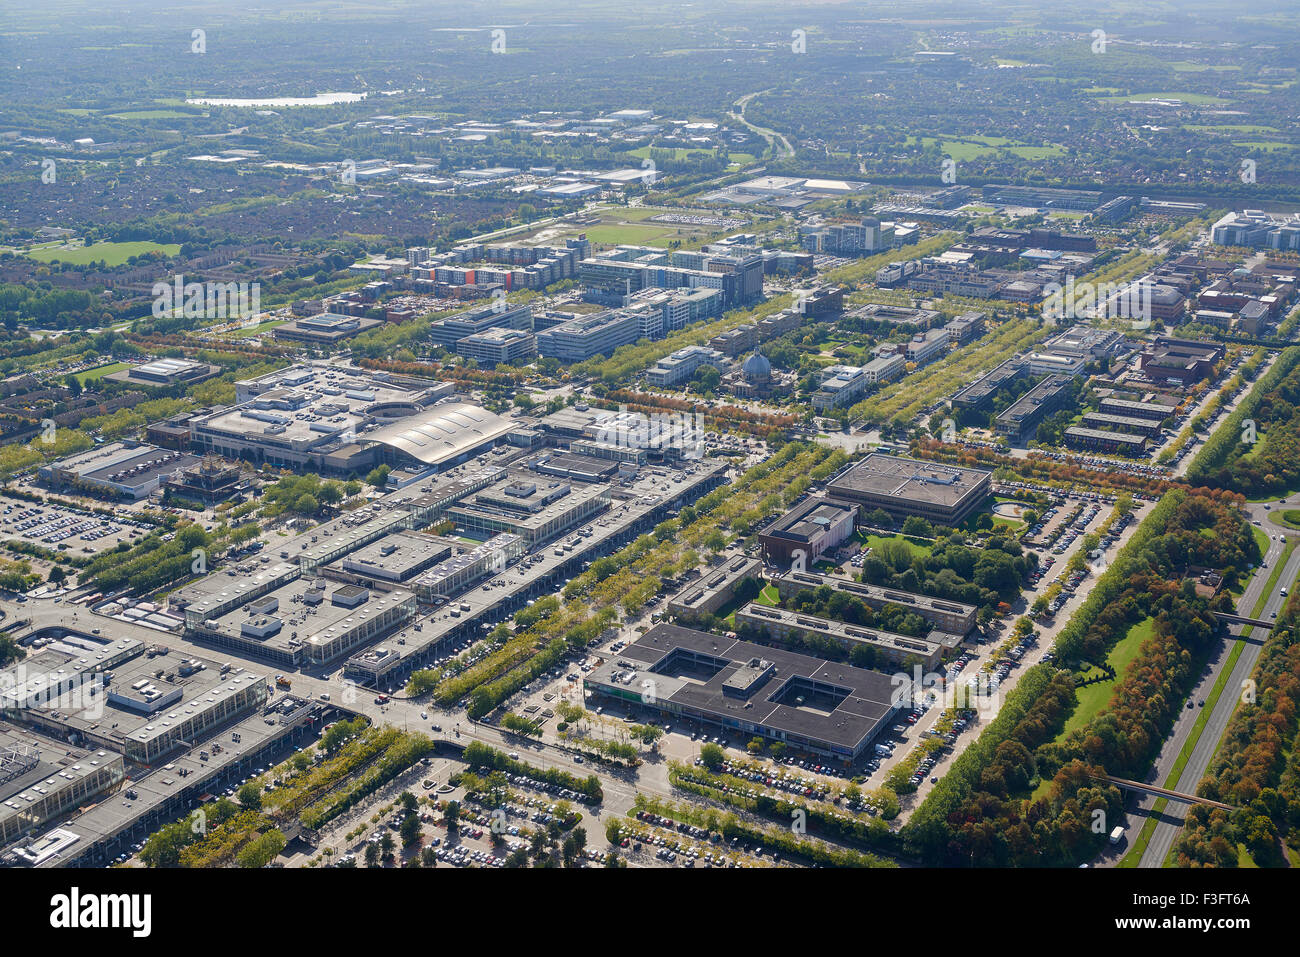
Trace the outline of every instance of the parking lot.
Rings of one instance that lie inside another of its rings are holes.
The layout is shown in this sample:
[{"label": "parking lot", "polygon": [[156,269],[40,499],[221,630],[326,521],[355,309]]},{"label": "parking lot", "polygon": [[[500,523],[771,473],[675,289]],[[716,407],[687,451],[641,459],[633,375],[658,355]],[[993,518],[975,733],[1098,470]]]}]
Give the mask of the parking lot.
[{"label": "parking lot", "polygon": [[89,557],[114,548],[122,541],[134,542],[153,528],[152,524],[123,516],[111,517],[64,505],[39,504],[0,495],[0,539],[18,541],[79,557]]}]

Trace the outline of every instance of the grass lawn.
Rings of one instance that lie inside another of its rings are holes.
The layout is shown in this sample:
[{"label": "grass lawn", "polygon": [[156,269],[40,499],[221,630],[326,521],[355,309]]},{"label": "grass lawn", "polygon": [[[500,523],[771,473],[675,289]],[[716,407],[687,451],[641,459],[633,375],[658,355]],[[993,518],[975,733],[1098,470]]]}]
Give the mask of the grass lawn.
[{"label": "grass lawn", "polygon": [[779,592],[776,586],[772,584],[767,584],[761,591],[756,601],[760,604],[775,607],[779,604]]},{"label": "grass lawn", "polygon": [[124,370],[128,367],[126,363],[122,362],[117,362],[76,373],[76,378],[80,384],[84,386],[89,382],[96,381],[109,374]]},{"label": "grass lawn", "polygon": [[1116,671],[1117,679],[1100,681],[1077,690],[1077,704],[1056,741],[1060,741],[1073,731],[1086,725],[1106,706],[1112,696],[1116,682],[1122,680],[1128,666],[1137,655],[1143,642],[1153,635],[1154,619],[1148,618],[1131,627],[1128,633],[1107,654],[1107,663]]},{"label": "grass lawn", "polygon": [[622,224],[604,224],[590,227],[585,230],[588,237],[593,243],[608,245],[621,245],[625,244],[640,245],[666,245],[674,235],[675,231],[670,224],[658,225]]},{"label": "grass lawn", "polygon": [[917,539],[909,538],[899,534],[891,536],[884,536],[859,532],[856,537],[861,541],[865,543],[874,551],[881,547],[884,543],[892,540],[903,541],[912,551],[914,556],[928,555],[932,549],[930,543]]},{"label": "grass lawn", "polygon": [[148,241],[105,242],[92,245],[69,248],[57,246],[34,249],[27,253],[28,258],[47,263],[57,261],[75,265],[85,265],[103,260],[109,267],[124,265],[130,257],[150,252],[161,252],[169,258],[179,254],[181,244],[160,244]]},{"label": "grass lawn", "polygon": [[1102,97],[1101,99],[1111,102],[1141,102],[1153,100],[1175,100],[1194,105],[1221,105],[1231,102],[1227,99],[1206,94],[1188,93],[1161,93],[1148,93]]}]

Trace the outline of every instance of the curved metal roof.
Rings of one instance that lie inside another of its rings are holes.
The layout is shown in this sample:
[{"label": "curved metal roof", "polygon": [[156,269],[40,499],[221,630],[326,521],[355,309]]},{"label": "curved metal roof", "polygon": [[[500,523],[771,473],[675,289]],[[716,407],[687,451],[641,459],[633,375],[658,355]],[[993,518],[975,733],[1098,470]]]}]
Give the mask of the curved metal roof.
[{"label": "curved metal roof", "polygon": [[451,403],[433,407],[384,427],[370,434],[366,438],[408,455],[427,465],[437,465],[455,458],[464,453],[501,437],[510,431],[513,424],[507,419],[470,403]]}]

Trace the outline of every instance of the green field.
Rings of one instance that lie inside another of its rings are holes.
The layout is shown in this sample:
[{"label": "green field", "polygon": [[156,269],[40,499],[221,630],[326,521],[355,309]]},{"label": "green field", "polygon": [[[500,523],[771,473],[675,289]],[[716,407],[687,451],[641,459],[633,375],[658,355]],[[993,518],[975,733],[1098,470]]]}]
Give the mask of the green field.
[{"label": "green field", "polygon": [[1077,690],[1077,705],[1057,739],[1062,740],[1072,732],[1087,725],[1109,702],[1117,682],[1122,680],[1129,665],[1139,652],[1143,642],[1154,635],[1154,619],[1148,618],[1131,627],[1128,633],[1111,650],[1107,656],[1107,662],[1115,671],[1117,679],[1100,681]]},{"label": "green field", "polygon": [[591,242],[604,245],[667,245],[671,239],[676,238],[674,229],[670,224],[658,225],[618,224],[603,224],[585,229],[587,237]]},{"label": "green field", "polygon": [[67,247],[58,243],[34,248],[26,253],[27,257],[40,262],[61,262],[74,265],[85,265],[103,260],[109,267],[123,265],[132,257],[151,252],[161,252],[169,258],[180,254],[180,244],[162,244],[147,241],[105,242],[89,246]]},{"label": "green field", "polygon": [[158,109],[156,110],[142,110],[108,114],[106,118],[126,120],[143,120],[189,118],[199,118],[201,114],[182,112],[175,110]]},{"label": "green field", "polygon": [[1254,134],[1261,133],[1276,133],[1280,132],[1277,128],[1269,126],[1241,124],[1206,125],[1184,124],[1183,128],[1188,131],[1199,132],[1218,132]]},{"label": "green field", "polygon": [[1193,105],[1221,105],[1232,102],[1228,99],[1204,94],[1180,92],[1153,92],[1137,94],[1102,97],[1098,98],[1106,102],[1121,103],[1136,101],[1140,102],[1154,100],[1176,100]]},{"label": "green field", "polygon": [[909,136],[908,145],[928,148],[938,142],[941,152],[957,161],[966,161],[989,155],[995,155],[1001,150],[1006,150],[1024,159],[1037,160],[1064,154],[1064,148],[1054,144],[1047,146],[1029,146],[1004,137],[978,135],[941,140],[931,137]]},{"label": "green field", "polygon": [[121,371],[128,367],[127,363],[123,362],[117,362],[76,373],[76,378],[80,384],[84,386],[90,382],[97,381],[106,375]]}]

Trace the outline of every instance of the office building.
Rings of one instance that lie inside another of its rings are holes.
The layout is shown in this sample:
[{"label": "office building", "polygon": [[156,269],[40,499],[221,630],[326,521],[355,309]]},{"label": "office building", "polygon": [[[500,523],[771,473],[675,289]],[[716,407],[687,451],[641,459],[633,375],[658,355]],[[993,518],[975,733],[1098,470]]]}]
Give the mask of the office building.
[{"label": "office building", "polygon": [[471,335],[457,341],[455,348],[457,354],[477,361],[481,366],[492,368],[499,364],[511,364],[533,359],[537,354],[537,338],[533,333],[523,329],[496,327]]},{"label": "office building", "polygon": [[859,758],[902,706],[888,675],[730,638],[661,623],[584,677],[584,690],[655,711],[664,717],[686,719],[727,734],[759,736],[798,750],[829,756],[847,763]]},{"label": "office building", "polygon": [[826,492],[833,498],[857,503],[867,512],[879,507],[899,520],[915,514],[935,524],[952,527],[958,525],[984,504],[991,491],[991,472],[936,463],[880,453],[871,453],[828,483]]},{"label": "office building", "polygon": [[855,503],[814,496],[810,496],[788,511],[760,533],[759,542],[765,562],[772,566],[784,568],[794,567],[809,568],[823,555],[836,549],[852,536],[855,529],[858,509]]}]

